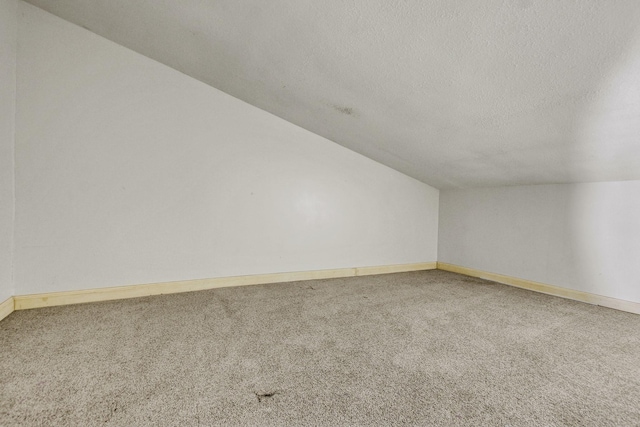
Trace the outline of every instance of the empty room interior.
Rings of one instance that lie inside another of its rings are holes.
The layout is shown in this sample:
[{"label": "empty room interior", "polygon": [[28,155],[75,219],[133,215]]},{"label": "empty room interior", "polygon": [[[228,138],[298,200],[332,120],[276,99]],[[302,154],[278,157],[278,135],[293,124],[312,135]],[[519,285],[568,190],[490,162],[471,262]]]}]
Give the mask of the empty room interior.
[{"label": "empty room interior", "polygon": [[640,426],[640,1],[604,1],[322,0],[190,0],[157,2],[146,0],[0,0],[0,426],[388,426]]}]

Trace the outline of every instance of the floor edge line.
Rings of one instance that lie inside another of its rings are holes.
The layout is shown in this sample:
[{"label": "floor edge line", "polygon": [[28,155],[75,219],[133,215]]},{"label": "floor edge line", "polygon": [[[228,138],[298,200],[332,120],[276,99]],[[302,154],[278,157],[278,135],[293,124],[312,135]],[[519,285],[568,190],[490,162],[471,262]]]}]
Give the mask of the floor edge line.
[{"label": "floor edge line", "polygon": [[479,270],[454,264],[437,261],[437,269],[461,274],[488,280],[503,284],[563,298],[605,307],[636,314],[640,314],[640,303],[571,289],[538,282],[506,275]]}]

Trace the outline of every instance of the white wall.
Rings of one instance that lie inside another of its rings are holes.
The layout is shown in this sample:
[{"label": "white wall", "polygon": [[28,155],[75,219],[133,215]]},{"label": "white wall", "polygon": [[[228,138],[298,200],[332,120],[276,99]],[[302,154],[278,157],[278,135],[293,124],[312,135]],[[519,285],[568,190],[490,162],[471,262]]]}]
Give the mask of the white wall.
[{"label": "white wall", "polygon": [[16,156],[16,294],[23,294],[224,276],[433,261],[437,259],[438,195],[437,190],[240,101],[180,73],[22,2],[20,6]]},{"label": "white wall", "polygon": [[17,8],[17,0],[0,0],[0,303],[13,295],[12,265],[13,251],[13,238],[14,224],[13,220],[14,208],[14,140],[16,81]]},{"label": "white wall", "polygon": [[626,300],[640,302],[640,181],[508,187],[441,191],[440,202],[439,261]]}]

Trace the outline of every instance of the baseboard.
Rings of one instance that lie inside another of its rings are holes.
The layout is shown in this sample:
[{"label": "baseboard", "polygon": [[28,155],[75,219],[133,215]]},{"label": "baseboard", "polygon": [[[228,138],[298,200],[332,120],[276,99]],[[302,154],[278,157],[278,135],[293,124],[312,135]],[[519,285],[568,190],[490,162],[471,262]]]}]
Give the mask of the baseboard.
[{"label": "baseboard", "polygon": [[9,297],[8,299],[1,303],[0,304],[0,321],[10,315],[14,310],[14,299],[13,297]]},{"label": "baseboard", "polygon": [[428,270],[437,269],[437,262],[429,262],[425,263],[405,264],[381,266],[363,267],[356,268],[355,276],[360,276],[384,274],[415,271]]},{"label": "baseboard", "polygon": [[613,298],[546,284],[528,280],[500,274],[488,272],[441,262],[437,262],[437,268],[443,270],[488,280],[516,287],[560,297],[587,303],[606,307],[636,314],[640,314],[640,303]]},{"label": "baseboard", "polygon": [[38,294],[15,296],[13,307],[18,310],[83,303],[142,297],[147,296],[204,290],[227,287],[322,279],[350,277],[377,274],[381,274],[436,269],[436,262],[421,263],[380,266],[279,273],[215,278],[114,287]]},{"label": "baseboard", "polygon": [[177,293],[228,287],[321,279],[339,278],[437,269],[453,272],[547,294],[633,313],[640,314],[640,303],[633,302],[550,285],[505,275],[483,271],[442,262],[420,263],[308,271],[227,277],[147,284],[39,294],[26,295],[11,297],[0,304],[0,321],[16,310],[20,310],[83,303],[123,299],[165,294]]}]

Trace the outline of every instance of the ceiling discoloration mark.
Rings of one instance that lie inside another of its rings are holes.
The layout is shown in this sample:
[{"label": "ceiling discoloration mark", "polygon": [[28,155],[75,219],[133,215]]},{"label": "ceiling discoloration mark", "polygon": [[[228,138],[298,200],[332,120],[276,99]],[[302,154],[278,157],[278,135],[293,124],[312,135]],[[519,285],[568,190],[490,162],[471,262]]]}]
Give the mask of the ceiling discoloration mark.
[{"label": "ceiling discoloration mark", "polygon": [[357,114],[354,108],[350,107],[346,107],[334,104],[330,106],[335,110],[345,115],[357,117]]}]

